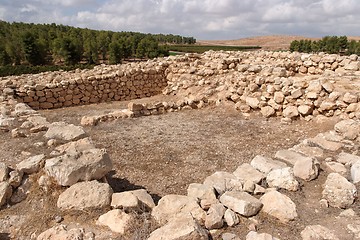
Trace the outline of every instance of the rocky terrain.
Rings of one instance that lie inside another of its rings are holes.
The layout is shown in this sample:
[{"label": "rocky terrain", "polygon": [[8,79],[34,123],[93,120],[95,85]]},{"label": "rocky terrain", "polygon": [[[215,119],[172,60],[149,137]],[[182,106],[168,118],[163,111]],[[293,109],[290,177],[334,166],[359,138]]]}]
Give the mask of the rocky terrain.
[{"label": "rocky terrain", "polygon": [[[93,70],[49,73],[2,78],[0,86],[2,90],[0,128],[2,134],[0,176],[0,239],[248,239],[360,239],[360,211],[357,198],[360,179],[359,136],[360,132],[359,97],[360,60],[357,55],[348,56],[257,51],[253,52],[211,52],[152,60],[144,63],[97,67]],[[128,100],[127,102],[111,103],[118,100]],[[151,129],[148,134],[143,127]]]}]

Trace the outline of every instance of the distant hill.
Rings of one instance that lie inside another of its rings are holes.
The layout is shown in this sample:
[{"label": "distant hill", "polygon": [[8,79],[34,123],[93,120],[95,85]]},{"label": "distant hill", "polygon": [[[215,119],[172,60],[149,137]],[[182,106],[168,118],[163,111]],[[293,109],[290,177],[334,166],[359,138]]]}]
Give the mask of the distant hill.
[{"label": "distant hill", "polygon": [[[281,35],[273,35],[271,36],[259,36],[255,37],[243,38],[235,40],[197,40],[197,43],[201,45],[213,45],[236,46],[259,46],[263,48],[261,49],[268,50],[285,50],[289,49],[291,42],[295,40],[300,40],[304,39],[311,40],[318,40],[322,38],[313,38],[301,36]],[[348,40],[353,40],[360,41],[360,36],[354,37],[348,36]]]}]

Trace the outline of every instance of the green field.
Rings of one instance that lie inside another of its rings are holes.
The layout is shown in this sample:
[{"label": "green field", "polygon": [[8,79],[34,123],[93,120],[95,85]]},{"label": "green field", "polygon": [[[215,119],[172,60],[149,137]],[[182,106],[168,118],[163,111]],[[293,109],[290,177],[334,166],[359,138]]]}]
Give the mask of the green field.
[{"label": "green field", "polygon": [[195,53],[203,53],[210,50],[217,51],[222,51],[220,50],[227,51],[243,51],[259,49],[262,47],[256,46],[230,46],[210,45],[167,45],[166,48],[168,51],[173,52]]}]

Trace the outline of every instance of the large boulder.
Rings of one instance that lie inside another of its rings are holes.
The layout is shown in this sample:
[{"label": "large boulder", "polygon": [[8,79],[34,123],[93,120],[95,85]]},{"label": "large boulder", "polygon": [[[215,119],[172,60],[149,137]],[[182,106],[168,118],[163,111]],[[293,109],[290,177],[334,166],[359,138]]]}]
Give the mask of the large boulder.
[{"label": "large boulder", "polygon": [[335,131],[339,133],[345,137],[346,138],[352,140],[356,139],[359,136],[360,132],[360,123],[354,120],[350,119],[348,120],[344,120],[337,123],[334,127]]},{"label": "large boulder", "polygon": [[74,141],[83,138],[87,135],[84,130],[81,126],[76,126],[72,124],[68,124],[64,122],[54,122],[47,127],[49,127],[46,133],[45,134],[45,138],[50,139],[56,139],[64,141]]},{"label": "large boulder", "polygon": [[201,208],[195,198],[179,195],[167,195],[162,197],[159,202],[157,206],[153,208],[152,215],[160,224],[164,224],[174,218],[180,218],[185,216],[191,215],[200,223],[204,223],[206,215],[205,211]]},{"label": "large boulder", "polygon": [[211,206],[208,211],[205,220],[205,224],[206,228],[210,230],[213,229],[217,229],[222,228],[224,224],[224,220],[223,219],[226,209],[222,204],[218,203],[211,205]]},{"label": "large boulder", "polygon": [[295,219],[298,216],[295,203],[288,197],[285,195],[277,191],[270,191],[266,193],[260,198],[260,200],[263,205],[262,211],[280,220],[281,222],[286,223],[290,221]]},{"label": "large boulder", "polygon": [[106,183],[100,183],[95,180],[93,181],[76,183],[62,193],[59,197],[57,203],[57,207],[63,210],[82,210],[92,208],[101,208],[110,206],[111,198],[113,192],[110,186]]},{"label": "large boulder", "polygon": [[174,219],[172,220],[162,227],[152,232],[148,240],[209,240],[208,232],[204,229],[190,216],[185,216],[180,218]]},{"label": "large boulder", "polygon": [[60,185],[65,186],[70,186],[80,181],[86,181],[103,178],[108,172],[112,170],[112,163],[108,155],[105,150],[97,149],[90,149],[82,152],[78,155],[71,155],[67,154],[47,160],[44,167],[47,174],[55,179]]},{"label": "large boulder", "polygon": [[357,190],[354,184],[350,183],[346,178],[337,173],[330,173],[327,178],[326,182],[324,184],[324,188],[322,193],[323,197],[327,200],[330,206],[335,207],[342,208],[346,208],[352,205],[357,195]]},{"label": "large boulder", "polygon": [[310,181],[315,179],[318,177],[319,171],[319,163],[316,159],[312,158],[308,158],[306,159],[298,160],[295,164],[293,170],[295,176],[300,178],[306,181]]},{"label": "large boulder", "polygon": [[235,191],[229,191],[220,196],[220,201],[221,203],[228,208],[246,217],[254,216],[255,215],[259,212],[262,207],[262,203],[257,199],[249,194],[245,192]]}]

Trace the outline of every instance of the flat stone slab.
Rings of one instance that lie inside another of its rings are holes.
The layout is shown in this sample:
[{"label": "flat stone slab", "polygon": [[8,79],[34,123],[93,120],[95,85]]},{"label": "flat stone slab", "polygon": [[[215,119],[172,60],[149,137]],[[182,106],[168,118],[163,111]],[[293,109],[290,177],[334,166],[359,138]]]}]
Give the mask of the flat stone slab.
[{"label": "flat stone slab", "polygon": [[251,181],[257,184],[258,183],[260,183],[265,177],[265,175],[259,171],[249,164],[247,163],[245,163],[241,165],[232,173],[239,179],[244,182],[247,181]]},{"label": "flat stone slab", "polygon": [[64,122],[55,122],[49,125],[48,126],[48,131],[44,134],[45,138],[50,139],[56,139],[66,141],[73,141],[86,137],[87,135],[84,130],[81,126],[76,126],[72,124],[68,124]]},{"label": "flat stone slab", "polygon": [[245,192],[235,191],[231,191],[224,193],[220,198],[220,202],[225,206],[230,209],[246,217],[254,216],[255,215],[259,212],[262,207],[263,204],[256,198]]},{"label": "flat stone slab", "polygon": [[280,150],[276,152],[275,157],[275,158],[280,160],[284,162],[293,166],[298,160],[302,160],[310,158],[308,157],[303,155],[297,152],[289,150]]}]

